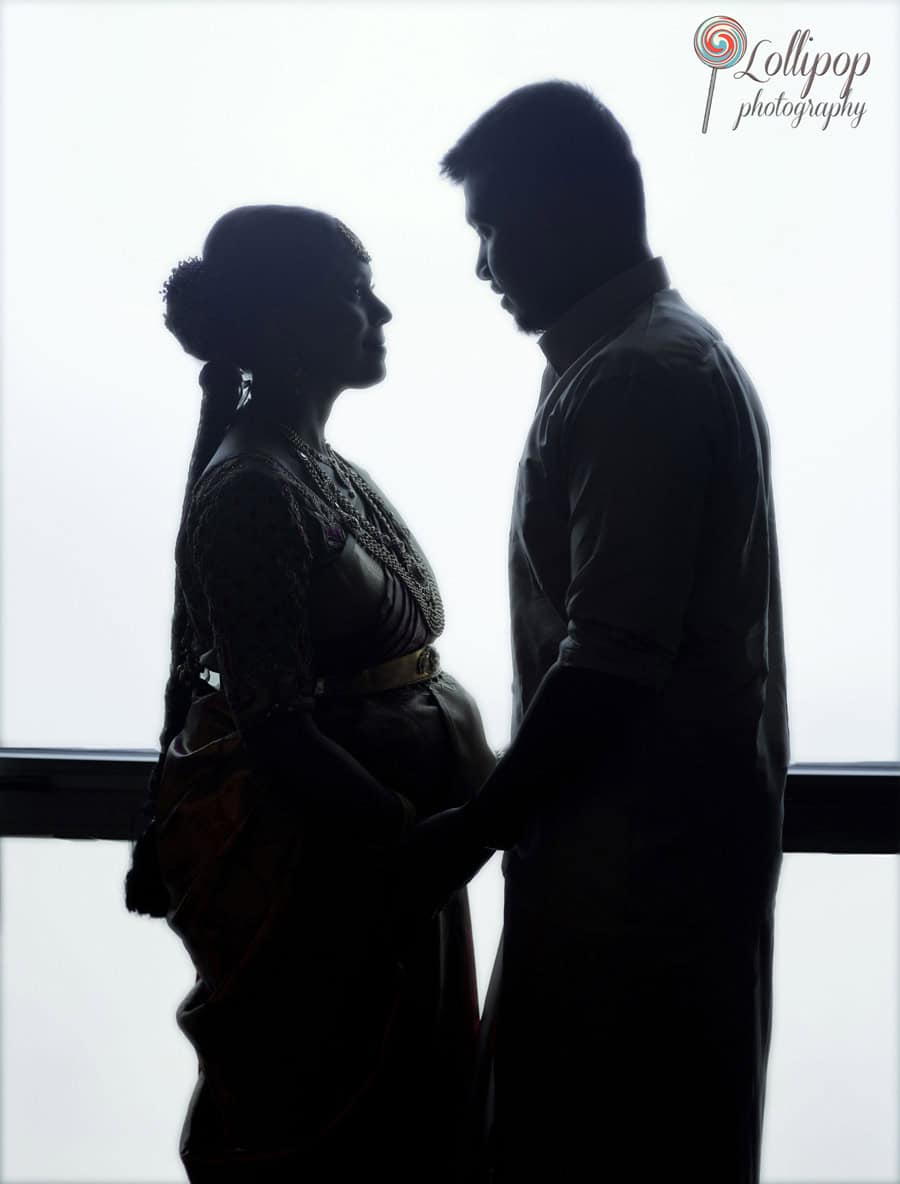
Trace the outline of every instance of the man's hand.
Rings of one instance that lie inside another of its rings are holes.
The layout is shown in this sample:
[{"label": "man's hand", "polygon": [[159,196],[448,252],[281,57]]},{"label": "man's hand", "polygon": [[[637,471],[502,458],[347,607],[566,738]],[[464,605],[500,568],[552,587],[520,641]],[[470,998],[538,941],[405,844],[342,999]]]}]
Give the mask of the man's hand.
[{"label": "man's hand", "polygon": [[535,811],[537,800],[533,785],[527,782],[513,783],[505,766],[498,765],[469,805],[472,816],[472,824],[482,843],[487,847],[497,850],[507,850],[517,845],[523,838]]},{"label": "man's hand", "polygon": [[584,785],[584,775],[637,743],[643,726],[657,704],[657,691],[594,669],[554,665],[546,673],[531,702],[514,739],[470,805],[473,829],[484,846],[506,850],[521,843],[540,805],[551,800],[562,803],[572,786]]},{"label": "man's hand", "polygon": [[467,883],[495,852],[483,846],[476,828],[471,803],[444,811],[416,823],[404,840],[391,851],[389,876],[398,910],[402,915],[423,921],[431,918],[444,907],[454,891]]}]

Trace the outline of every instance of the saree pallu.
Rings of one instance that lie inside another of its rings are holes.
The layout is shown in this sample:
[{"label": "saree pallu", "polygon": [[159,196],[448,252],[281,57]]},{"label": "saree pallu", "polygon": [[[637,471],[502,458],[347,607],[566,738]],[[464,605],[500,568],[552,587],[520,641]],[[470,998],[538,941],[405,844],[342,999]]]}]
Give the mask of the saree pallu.
[{"label": "saree pallu", "polygon": [[[181,1132],[180,1153],[191,1184],[350,1181],[387,1173],[394,1182],[453,1180],[479,1028],[471,928],[465,888],[457,889],[439,912],[399,925],[387,851],[342,842],[340,833],[310,826],[297,804],[304,772],[298,766],[296,786],[269,787],[250,765],[221,690],[194,698],[184,727],[167,751],[159,795],[158,853],[171,904],[166,922],[180,937],[197,970],[197,981],[176,1011],[176,1021],[197,1052],[199,1073]],[[443,673],[426,682],[388,692],[317,702],[315,722],[385,784],[410,798],[421,817],[468,800],[495,764],[474,702],[452,677]]]}]

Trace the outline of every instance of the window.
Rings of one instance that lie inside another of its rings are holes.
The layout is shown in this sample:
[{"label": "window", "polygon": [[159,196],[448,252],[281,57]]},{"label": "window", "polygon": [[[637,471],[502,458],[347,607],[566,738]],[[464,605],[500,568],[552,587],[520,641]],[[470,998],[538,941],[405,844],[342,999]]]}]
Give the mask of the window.
[{"label": "window", "polygon": [[[785,47],[796,26],[811,27],[820,46],[872,53],[872,68],[853,85],[867,109],[855,128],[846,118],[825,130],[760,116],[729,127],[748,83],[720,70],[707,135],[699,134],[709,75],[690,47],[699,12],[683,3],[429,3],[181,3],[2,0],[2,517],[0,521],[0,743],[8,748],[153,749],[161,727],[173,580],[172,551],[200,401],[198,367],[163,328],[159,287],[177,260],[200,252],[206,231],[227,208],[257,202],[297,203],[337,213],[367,244],[379,295],[392,307],[385,383],[338,400],[329,437],[381,481],[430,555],[445,597],[448,626],[438,646],[443,662],[479,699],[491,743],[505,744],[509,724],[506,538],[514,472],[540,384],[542,356],[475,277],[476,237],[463,218],[462,193],[438,177],[438,158],[477,114],[518,84],[557,75],[589,84],[623,121],[644,169],[650,243],[686,300],[720,329],[756,382],[770,421],[782,559],[794,759],[797,763],[900,762],[897,444],[897,7],[865,0],[791,9],[745,0],[739,14],[750,39]],[[0,1027],[1,1181],[130,1180],[143,1184],[181,1179],[176,1137],[194,1068],[173,1011],[194,980],[191,965],[166,926],[141,923],[121,909],[124,843],[19,838],[2,840],[3,979]],[[768,1183],[897,1180],[896,863],[889,857],[792,856],[785,862],[766,1152]],[[496,858],[471,887],[483,995],[500,926],[501,879]],[[850,910],[817,942],[823,899]],[[872,958],[869,984],[843,977],[851,941],[855,966]],[[80,984],[62,1011],[54,977],[62,971]],[[822,1097],[818,1086],[833,1077],[856,1088]],[[80,1075],[42,1093],[50,1070]],[[52,1159],[46,1128],[68,1132]],[[823,98],[840,83],[818,79]]]}]

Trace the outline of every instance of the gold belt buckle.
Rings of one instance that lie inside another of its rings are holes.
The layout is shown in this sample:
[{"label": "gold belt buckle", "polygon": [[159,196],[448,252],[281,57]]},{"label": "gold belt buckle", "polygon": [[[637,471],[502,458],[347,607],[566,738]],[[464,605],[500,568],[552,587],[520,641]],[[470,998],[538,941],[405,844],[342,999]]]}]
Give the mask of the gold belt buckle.
[{"label": "gold belt buckle", "polygon": [[313,695],[370,693],[406,685],[411,681],[422,681],[439,670],[439,654],[432,646],[427,645],[420,650],[348,677],[328,676],[315,678]]},{"label": "gold belt buckle", "polygon": [[416,667],[417,674],[423,677],[427,677],[434,673],[438,666],[438,654],[430,645],[423,647],[418,657]]}]

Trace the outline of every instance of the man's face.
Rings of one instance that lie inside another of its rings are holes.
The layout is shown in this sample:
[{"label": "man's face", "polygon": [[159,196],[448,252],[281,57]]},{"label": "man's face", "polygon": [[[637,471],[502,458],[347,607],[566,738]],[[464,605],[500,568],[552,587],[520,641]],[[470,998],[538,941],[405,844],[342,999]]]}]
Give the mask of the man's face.
[{"label": "man's face", "polygon": [[502,296],[501,304],[513,317],[518,328],[525,333],[540,333],[561,316],[570,303],[565,294],[568,287],[567,267],[558,234],[549,218],[542,218],[539,211],[522,203],[500,196],[497,188],[488,177],[474,174],[463,180],[467,221],[480,237],[475,273]]}]

